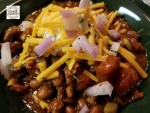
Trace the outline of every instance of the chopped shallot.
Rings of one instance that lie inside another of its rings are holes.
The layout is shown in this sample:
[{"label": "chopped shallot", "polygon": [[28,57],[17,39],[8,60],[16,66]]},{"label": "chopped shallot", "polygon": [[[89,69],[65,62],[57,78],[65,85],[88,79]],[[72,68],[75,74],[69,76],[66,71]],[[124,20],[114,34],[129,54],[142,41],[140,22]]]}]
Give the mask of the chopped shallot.
[{"label": "chopped shallot", "polygon": [[88,88],[87,89],[85,92],[88,96],[94,96],[103,95],[107,95],[111,96],[113,90],[113,86],[107,81],[103,81],[105,82],[102,82]]},{"label": "chopped shallot", "polygon": [[23,21],[19,26],[21,31],[24,31],[28,28],[30,28],[30,22],[28,21]]},{"label": "chopped shallot", "polygon": [[50,38],[46,38],[43,42],[38,45],[34,47],[34,50],[39,57],[43,55],[44,53],[49,47],[53,42],[52,39],[54,37],[48,37]]},{"label": "chopped shallot", "polygon": [[112,39],[115,40],[119,40],[121,38],[121,34],[117,31],[113,30],[109,30],[109,34]]},{"label": "chopped shallot", "polygon": [[77,36],[78,31],[77,33],[78,29],[78,19],[77,14],[75,10],[61,10],[60,13],[62,16],[62,18],[66,32],[68,36],[69,37],[73,37]]},{"label": "chopped shallot", "polygon": [[107,21],[107,19],[106,15],[102,15],[98,14],[96,20],[96,25],[97,29],[102,30],[105,25]]},{"label": "chopped shallot", "polygon": [[80,109],[79,113],[89,113],[89,109],[87,105],[85,104],[83,108],[81,109]]},{"label": "chopped shallot", "polygon": [[81,9],[85,9],[89,7],[90,7],[91,2],[89,1],[91,0],[80,0],[79,7]]},{"label": "chopped shallot", "polygon": [[1,72],[4,76],[5,79],[9,80],[11,77],[11,72],[9,70],[10,66],[12,62],[12,58],[11,54],[10,43],[8,42],[4,42],[6,43],[2,43],[1,50]]},{"label": "chopped shallot", "polygon": [[80,37],[79,35],[75,41],[74,41],[72,45],[76,50],[78,52],[82,49],[83,50],[90,55],[95,58],[97,57],[98,51],[98,46],[94,44],[89,43],[89,42],[85,36],[84,35],[80,35]]},{"label": "chopped shallot", "polygon": [[112,46],[111,46],[109,54],[112,55],[116,56],[120,46],[120,43],[118,42],[113,42]]}]

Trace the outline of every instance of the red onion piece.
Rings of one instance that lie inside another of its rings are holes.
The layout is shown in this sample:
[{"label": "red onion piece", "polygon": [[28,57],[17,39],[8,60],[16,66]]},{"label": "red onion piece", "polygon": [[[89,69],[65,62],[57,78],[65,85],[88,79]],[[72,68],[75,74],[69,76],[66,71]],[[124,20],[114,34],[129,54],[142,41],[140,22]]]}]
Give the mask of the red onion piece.
[{"label": "red onion piece", "polygon": [[19,26],[21,31],[24,31],[28,28],[30,28],[30,22],[28,21],[23,21]]},{"label": "red onion piece", "polygon": [[12,63],[12,58],[11,54],[10,43],[8,42],[4,42],[6,43],[2,43],[1,50],[1,72],[4,76],[5,79],[9,80],[11,77],[11,72],[9,71],[11,63]]},{"label": "red onion piece", "polygon": [[78,112],[80,113],[89,113],[89,109],[87,105],[85,104],[83,108]]},{"label": "red onion piece", "polygon": [[77,14],[75,10],[64,10],[60,11],[61,16],[62,14],[62,18],[64,25],[65,29],[67,33],[67,35],[68,37],[73,36],[73,37],[77,36],[78,31],[77,33],[78,29],[78,19]]},{"label": "red onion piece", "polygon": [[85,92],[88,96],[94,96],[103,95],[107,95],[111,96],[113,90],[113,86],[107,81],[103,81],[105,82],[102,82],[88,88],[87,89]]},{"label": "red onion piece", "polygon": [[98,46],[94,44],[89,43],[89,42],[85,36],[84,35],[80,35],[80,37],[79,35],[75,41],[74,41],[72,45],[76,50],[78,52],[82,49],[87,53],[93,57],[96,58],[98,53]]},{"label": "red onion piece", "polygon": [[98,14],[96,20],[96,25],[97,29],[102,30],[105,25],[107,21],[107,17],[104,15],[102,15]]},{"label": "red onion piece", "polygon": [[111,46],[109,54],[112,55],[116,56],[119,48],[120,47],[120,43],[118,42],[113,42],[112,46]]},{"label": "red onion piece", "polygon": [[39,57],[43,55],[44,53],[53,42],[52,39],[54,37],[48,37],[50,38],[46,38],[43,42],[38,45],[34,47],[34,50]]},{"label": "red onion piece", "polygon": [[82,48],[78,39],[78,37],[73,43],[72,45],[76,50],[78,53]]},{"label": "red onion piece", "polygon": [[91,2],[89,1],[91,0],[80,0],[79,7],[81,9],[85,9],[89,7],[90,7]]},{"label": "red onion piece", "polygon": [[121,38],[121,34],[117,31],[113,30],[109,30],[109,34],[112,39],[115,40],[119,40]]}]

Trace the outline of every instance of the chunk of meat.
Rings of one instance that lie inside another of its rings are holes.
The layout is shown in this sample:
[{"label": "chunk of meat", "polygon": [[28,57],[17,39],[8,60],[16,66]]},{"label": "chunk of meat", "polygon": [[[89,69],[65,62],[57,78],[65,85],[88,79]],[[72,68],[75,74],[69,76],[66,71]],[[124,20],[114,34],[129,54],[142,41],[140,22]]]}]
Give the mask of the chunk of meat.
[{"label": "chunk of meat", "polygon": [[141,43],[138,42],[138,39],[139,35],[134,31],[131,30],[127,32],[126,35],[126,36],[129,40],[131,44],[133,50],[137,51],[144,52],[145,50]]},{"label": "chunk of meat", "polygon": [[14,55],[18,55],[22,50],[22,43],[18,41],[13,41],[15,42],[10,42],[11,54]]},{"label": "chunk of meat", "polygon": [[65,68],[64,70],[66,82],[67,84],[71,84],[72,83],[74,79],[73,74],[73,72],[66,67]]},{"label": "chunk of meat", "polygon": [[25,20],[30,22],[33,23],[34,23],[36,19],[41,12],[41,8],[40,10],[36,11],[31,14],[27,16]]},{"label": "chunk of meat", "polygon": [[76,62],[73,67],[72,71],[74,72],[72,73],[80,73],[82,71],[82,67],[80,63]]},{"label": "chunk of meat", "polygon": [[107,59],[101,63],[100,64],[96,69],[96,75],[99,80],[99,82],[108,81],[113,84],[115,77],[115,73],[119,70],[120,66],[119,58],[115,56],[111,55],[109,55]]},{"label": "chunk of meat", "polygon": [[98,100],[98,97],[97,96],[93,97],[89,96],[89,98],[88,96],[86,100],[88,104],[92,105],[96,105]]},{"label": "chunk of meat", "polygon": [[123,106],[133,101],[144,97],[144,93],[139,91],[140,90],[135,89],[134,90],[130,92],[125,95],[122,96],[114,95],[114,101],[118,103],[119,105]]},{"label": "chunk of meat", "polygon": [[72,84],[68,86],[67,85],[66,92],[68,98],[73,98],[75,90],[75,88],[73,84]]},{"label": "chunk of meat", "polygon": [[26,30],[22,33],[20,37],[22,41],[25,41],[27,37],[27,35],[31,35],[32,33],[32,28],[26,28]]},{"label": "chunk of meat", "polygon": [[128,92],[132,90],[137,85],[139,81],[139,77],[136,71],[132,68],[128,68],[126,69],[122,69],[121,73],[120,74],[120,78],[116,81],[117,83],[115,87],[114,88],[116,94],[119,95],[124,95]]},{"label": "chunk of meat", "polygon": [[141,43],[140,43],[136,40],[138,39],[132,38],[130,40],[132,46],[132,50],[133,49],[136,51],[144,52],[145,50]]},{"label": "chunk of meat", "polygon": [[127,38],[132,39],[130,38],[138,39],[139,35],[136,35],[138,34],[134,31],[131,30],[126,33]]},{"label": "chunk of meat", "polygon": [[16,83],[14,84],[10,87],[10,90],[12,90],[19,93],[23,93],[22,94],[27,92],[29,89],[29,84]]},{"label": "chunk of meat", "polygon": [[61,100],[65,97],[66,87],[66,85],[62,85],[64,86],[58,87],[57,92],[57,97]]},{"label": "chunk of meat", "polygon": [[104,106],[102,105],[95,105],[91,107],[90,112],[91,113],[104,113],[103,110],[104,110]]},{"label": "chunk of meat", "polygon": [[92,79],[91,79],[84,74],[82,73],[81,73],[77,75],[76,88],[78,90],[83,90],[90,86],[92,82]]},{"label": "chunk of meat", "polygon": [[11,26],[13,27],[9,27],[5,32],[4,38],[3,38],[5,42],[9,41],[10,42],[16,41],[20,41],[20,36],[22,32],[21,32],[19,27],[15,26]]},{"label": "chunk of meat", "polygon": [[48,113],[61,113],[64,107],[64,103],[60,100],[59,99],[55,99],[51,101],[48,106]]},{"label": "chunk of meat", "polygon": [[86,104],[86,100],[83,98],[79,98],[78,101],[77,106],[79,109],[83,108]]}]

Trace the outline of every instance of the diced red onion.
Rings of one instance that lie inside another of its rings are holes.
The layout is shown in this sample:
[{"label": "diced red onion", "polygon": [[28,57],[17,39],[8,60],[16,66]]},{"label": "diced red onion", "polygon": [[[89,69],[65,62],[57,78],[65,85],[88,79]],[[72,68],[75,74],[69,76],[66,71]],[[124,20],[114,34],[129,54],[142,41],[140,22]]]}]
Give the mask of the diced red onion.
[{"label": "diced red onion", "polygon": [[24,31],[28,28],[30,28],[30,22],[28,21],[23,21],[19,26],[21,31]]},{"label": "diced red onion", "polygon": [[11,76],[11,72],[9,71],[11,63],[12,63],[12,58],[11,54],[10,43],[8,42],[4,42],[6,43],[2,43],[1,50],[1,72],[4,76],[5,79],[9,80]]},{"label": "diced red onion", "polygon": [[89,113],[89,109],[87,105],[85,104],[83,108],[81,109],[80,109],[79,113]]},{"label": "diced red onion", "polygon": [[121,38],[121,34],[117,31],[113,30],[109,30],[109,34],[112,39],[113,37],[113,40],[119,40]]},{"label": "diced red onion", "polygon": [[78,38],[72,43],[72,45],[76,50],[78,53],[82,48]]},{"label": "diced red onion", "polygon": [[109,54],[112,55],[116,56],[119,48],[120,47],[120,43],[118,42],[113,42],[112,46],[111,46]]},{"label": "diced red onion", "polygon": [[91,2],[89,1],[91,0],[80,0],[79,7],[81,9],[85,9],[89,7],[90,7]]},{"label": "diced red onion", "polygon": [[60,14],[62,15],[62,18],[66,32],[67,32],[67,35],[69,38],[71,33],[71,37],[73,33],[73,36],[77,36],[78,26],[78,19],[77,14],[75,10],[62,10],[61,12],[60,10]]},{"label": "diced red onion", "polygon": [[102,15],[98,14],[96,20],[96,25],[97,29],[102,30],[105,25],[107,21],[107,17],[104,15]]},{"label": "diced red onion", "polygon": [[107,81],[103,81],[105,82],[102,82],[88,88],[87,89],[85,92],[88,96],[96,96],[103,95],[107,95],[111,96],[113,90],[113,86]]},{"label": "diced red onion", "polygon": [[34,47],[34,50],[39,57],[43,55],[44,53],[53,42],[52,39],[52,37],[48,37],[50,38],[46,38],[43,42],[38,45]]},{"label": "diced red onion", "polygon": [[98,46],[94,44],[89,43],[89,42],[85,36],[84,35],[80,35],[80,37],[79,35],[75,41],[74,41],[72,45],[76,50],[78,52],[82,49],[87,53],[93,57],[96,58],[98,53]]}]

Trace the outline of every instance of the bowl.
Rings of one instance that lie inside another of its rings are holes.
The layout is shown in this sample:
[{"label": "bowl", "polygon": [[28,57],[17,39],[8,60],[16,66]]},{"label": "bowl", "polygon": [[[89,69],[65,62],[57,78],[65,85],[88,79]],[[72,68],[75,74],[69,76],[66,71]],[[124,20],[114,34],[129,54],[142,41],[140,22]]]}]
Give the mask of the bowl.
[{"label": "bowl", "polygon": [[[114,1],[106,0],[93,0],[93,2],[100,2],[104,1],[106,6],[111,10],[117,10],[119,11],[119,15],[124,17],[131,27],[140,34],[140,39],[139,39],[143,45],[146,49],[147,53],[148,66],[146,71],[150,76],[150,14],[150,7],[149,7],[143,3],[138,0],[131,0],[133,1],[125,0],[112,0]],[[1,41],[4,34],[4,31],[9,27],[15,25],[19,25],[24,18],[29,14],[34,11],[39,9],[52,2],[49,0],[17,0],[19,1],[13,0],[6,0],[0,2],[0,33]],[[33,111],[29,109],[21,99],[18,94],[14,93],[16,92],[10,91],[6,86],[7,82],[0,74],[0,113],[33,113]],[[149,108],[150,102],[150,77],[148,76],[149,77],[143,80],[142,81],[138,87],[139,90],[144,92],[144,98],[135,101],[127,105],[119,110],[119,113],[139,113],[143,112],[144,113],[150,113],[150,106]],[[11,4],[15,5],[20,6],[20,19],[6,19],[6,12],[5,8],[7,5],[11,5]]]}]

